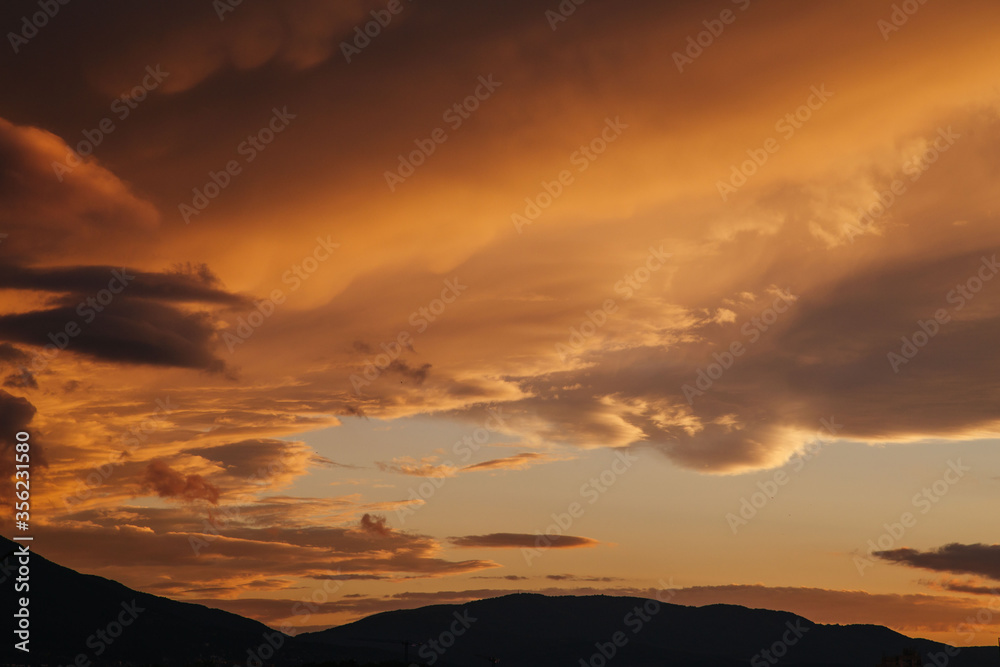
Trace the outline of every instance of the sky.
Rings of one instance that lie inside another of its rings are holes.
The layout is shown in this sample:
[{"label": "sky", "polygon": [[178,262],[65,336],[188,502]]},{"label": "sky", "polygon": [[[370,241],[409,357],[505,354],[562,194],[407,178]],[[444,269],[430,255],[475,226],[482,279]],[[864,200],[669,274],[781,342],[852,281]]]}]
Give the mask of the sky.
[{"label": "sky", "polygon": [[[880,623],[904,633],[964,645],[991,645],[1000,629],[1000,551],[991,510],[1000,491],[997,336],[1000,332],[1000,84],[999,6],[990,2],[608,2],[343,0],[9,3],[0,8],[0,75],[0,471],[14,479],[14,432],[31,433],[34,548],[49,559],[141,590],[235,612],[295,633],[324,628],[381,611],[511,593],[646,595],[671,587],[680,604],[728,603],[793,611],[821,623]],[[12,512],[0,516],[5,536],[15,534]]]}]

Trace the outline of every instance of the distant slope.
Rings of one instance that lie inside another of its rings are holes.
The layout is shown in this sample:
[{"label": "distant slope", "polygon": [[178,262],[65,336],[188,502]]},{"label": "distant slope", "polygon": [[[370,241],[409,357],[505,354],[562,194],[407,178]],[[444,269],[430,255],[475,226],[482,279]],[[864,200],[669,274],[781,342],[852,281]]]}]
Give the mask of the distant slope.
[{"label": "distant slope", "polygon": [[[186,665],[213,658],[237,665],[259,667],[257,649],[270,640],[282,646],[271,658],[266,650],[262,664],[294,665],[355,658],[363,662],[403,659],[403,639],[424,642],[434,639],[443,651],[433,651],[429,643],[410,649],[409,663],[451,667],[489,664],[482,656],[498,657],[505,667],[574,667],[603,664],[600,650],[613,655],[606,667],[640,667],[669,664],[696,667],[765,667],[772,664],[806,667],[876,667],[882,655],[894,655],[911,646],[924,654],[944,651],[944,645],[907,637],[878,625],[817,625],[791,613],[724,605],[693,607],[657,603],[641,598],[597,596],[565,597],[520,594],[456,605],[442,605],[382,613],[339,627],[293,638],[282,636],[260,623],[226,612],[137,592],[111,580],[75,572],[31,553],[31,655],[13,650],[12,617],[19,594],[12,592],[16,574],[15,543],[0,537],[0,612],[4,619],[0,663],[70,665],[82,654],[81,665],[124,664]],[[947,667],[997,667],[996,648],[965,648]],[[768,662],[760,653],[785,637],[798,639],[777,662]],[[131,622],[118,636],[115,624],[120,617]]]},{"label": "distant slope", "polygon": [[[923,654],[945,650],[943,645],[925,640],[912,639],[881,626],[863,625],[818,625],[791,613],[724,605],[690,607],[668,604],[647,607],[644,617],[635,611],[648,603],[646,599],[602,596],[560,597],[520,594],[459,605],[440,605],[411,610],[382,613],[351,624],[316,633],[300,635],[299,641],[322,643],[364,659],[400,658],[402,648],[364,640],[369,639],[424,641],[442,636],[460,617],[475,619],[444,653],[435,652],[429,644],[414,650],[410,657],[427,660],[436,654],[436,665],[487,665],[482,655],[500,658],[503,665],[520,667],[600,664],[601,645],[615,667],[639,667],[670,664],[710,667],[747,666],[758,655],[755,665],[835,665],[876,667],[882,655],[897,655],[905,648],[915,648]],[[950,667],[996,667],[996,648],[967,648],[949,662]],[[759,653],[785,637],[797,640],[776,663],[769,662]],[[620,647],[612,646],[615,632],[623,633],[618,636]]]},{"label": "distant slope", "polygon": [[[28,656],[12,647],[12,623],[16,600],[24,594],[13,592],[18,560],[11,555],[17,547],[15,543],[0,536],[0,608],[3,641],[0,645],[0,663],[70,665],[80,653],[95,664],[117,661],[138,663],[187,664],[201,658],[215,656],[246,665],[249,649],[255,649],[266,642],[266,635],[279,644],[283,637],[262,624],[231,613],[138,592],[108,579],[79,573],[51,562],[33,552],[30,557],[30,589],[31,651]],[[293,662],[310,656],[295,651],[289,644],[276,654],[280,660]],[[129,623],[117,638],[110,636],[118,632],[119,617]],[[96,635],[103,630],[109,642]]]}]

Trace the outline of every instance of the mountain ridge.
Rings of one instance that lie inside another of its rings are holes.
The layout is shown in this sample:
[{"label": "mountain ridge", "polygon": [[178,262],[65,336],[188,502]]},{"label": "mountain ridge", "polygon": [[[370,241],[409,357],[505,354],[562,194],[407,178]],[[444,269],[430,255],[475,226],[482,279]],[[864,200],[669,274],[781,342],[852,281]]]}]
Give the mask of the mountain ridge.
[{"label": "mountain ridge", "polygon": [[[259,622],[201,604],[182,602],[134,590],[112,579],[74,571],[30,551],[31,653],[28,660],[7,641],[0,649],[0,663],[88,666],[112,663],[186,665],[201,661],[257,667],[271,664],[289,666],[338,660],[419,662],[441,667],[486,664],[485,658],[499,658],[506,665],[529,667],[545,665],[639,667],[669,664],[715,667],[790,665],[800,667],[876,667],[882,655],[897,655],[909,647],[934,658],[939,667],[970,667],[996,667],[995,647],[967,647],[950,656],[946,645],[923,639],[914,639],[882,626],[870,624],[840,625],[818,624],[791,612],[723,604],[692,607],[646,598],[608,595],[552,596],[535,593],[517,593],[458,604],[443,604],[377,613],[347,624],[290,637]],[[8,586],[17,544],[0,536],[0,586]],[[19,594],[4,597],[4,617],[11,620]]]}]

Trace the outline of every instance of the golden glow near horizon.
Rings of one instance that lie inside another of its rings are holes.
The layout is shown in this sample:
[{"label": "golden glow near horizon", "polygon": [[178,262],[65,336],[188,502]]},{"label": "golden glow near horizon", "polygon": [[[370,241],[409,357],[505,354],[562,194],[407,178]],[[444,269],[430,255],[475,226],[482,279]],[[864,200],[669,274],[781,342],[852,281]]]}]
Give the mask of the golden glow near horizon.
[{"label": "golden glow near horizon", "polygon": [[731,603],[794,611],[822,623],[880,623],[907,634],[962,644],[993,644],[999,552],[988,510],[997,493],[999,266],[1000,46],[995,3],[652,2],[482,6],[292,0],[277,6],[97,8],[68,5],[34,32],[9,15],[8,90],[0,106],[0,422],[4,434],[27,429],[45,461],[35,471],[37,550],[54,561],[153,593],[215,606],[302,632],[383,610],[515,592],[649,594],[671,580],[681,604]]}]

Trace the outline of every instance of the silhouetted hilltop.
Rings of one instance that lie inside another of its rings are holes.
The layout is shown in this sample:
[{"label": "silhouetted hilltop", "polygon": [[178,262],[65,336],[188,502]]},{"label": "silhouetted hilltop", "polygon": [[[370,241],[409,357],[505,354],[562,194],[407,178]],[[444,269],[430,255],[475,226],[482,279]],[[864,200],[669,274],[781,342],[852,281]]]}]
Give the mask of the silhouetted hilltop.
[{"label": "silhouetted hilltop", "polygon": [[[215,657],[246,665],[249,658],[247,651],[266,644],[269,636],[273,643],[279,643],[284,636],[258,622],[227,612],[139,592],[102,577],[82,574],[49,561],[35,552],[30,555],[30,655],[14,649],[12,618],[19,593],[14,592],[13,580],[16,576],[17,559],[12,555],[19,545],[0,536],[0,586],[2,590],[3,643],[0,647],[0,663],[71,665],[82,655],[94,664],[122,662],[140,664],[188,664],[197,660]],[[284,660],[295,659],[294,651],[283,650],[277,655]],[[320,657],[309,654],[297,658]]]},{"label": "silhouetted hilltop", "polygon": [[[16,574],[15,543],[0,537],[0,574],[6,639],[0,648],[0,663],[74,665],[80,655],[91,664],[202,664],[269,665],[331,664],[341,661],[402,663],[405,641],[411,642],[407,664],[432,664],[436,667],[487,665],[491,656],[507,667],[578,667],[583,664],[635,667],[670,664],[697,667],[766,667],[770,665],[877,667],[882,655],[896,655],[911,647],[923,654],[944,652],[945,645],[905,636],[878,625],[818,625],[791,613],[726,605],[687,607],[633,597],[513,595],[456,605],[442,605],[380,613],[347,625],[290,638],[259,623],[227,612],[138,592],[105,578],[81,574],[48,561],[36,553],[31,554],[31,653],[27,656],[13,649],[10,632],[17,594],[10,594]],[[996,647],[962,649],[947,667],[996,667]],[[120,631],[114,624],[128,622]]]},{"label": "silhouetted hilltop", "polygon": [[[344,626],[298,636],[299,641],[325,643],[339,653],[369,659],[401,658],[401,644],[394,646],[369,639],[423,642],[437,641],[412,648],[410,658],[429,660],[437,655],[436,665],[489,665],[483,656],[500,658],[502,665],[533,666],[600,664],[599,655],[615,666],[636,667],[669,664],[719,667],[754,664],[759,667],[772,664],[876,667],[882,655],[895,655],[910,647],[924,654],[944,651],[943,644],[908,637],[878,625],[818,625],[792,613],[724,605],[693,607],[652,602],[643,598],[596,596],[551,597],[533,594],[517,594],[459,605],[437,605],[416,609],[381,613]],[[948,663],[953,667],[996,667],[996,648],[966,648]],[[455,623],[461,632],[451,641],[446,635]],[[771,662],[761,653],[778,645]]]}]

